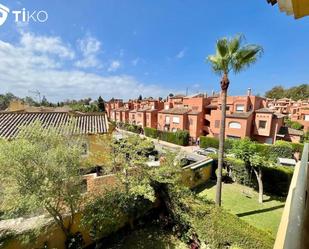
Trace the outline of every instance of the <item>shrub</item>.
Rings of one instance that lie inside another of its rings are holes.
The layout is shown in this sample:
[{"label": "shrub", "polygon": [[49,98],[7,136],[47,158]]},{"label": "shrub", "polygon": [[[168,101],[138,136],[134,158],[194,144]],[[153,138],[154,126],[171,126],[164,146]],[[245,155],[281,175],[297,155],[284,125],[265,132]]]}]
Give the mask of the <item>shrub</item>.
[{"label": "shrub", "polygon": [[250,183],[250,179],[248,171],[248,169],[246,166],[244,161],[240,159],[229,157],[228,157],[224,159],[224,166],[230,170],[232,180],[238,183],[243,184],[249,185]]},{"label": "shrub", "polygon": [[218,150],[219,146],[219,140],[216,138],[212,137],[200,136],[200,147],[202,148],[206,148],[210,147],[217,148]]},{"label": "shrub", "polygon": [[189,132],[180,130],[175,132],[160,131],[156,129],[152,128],[144,128],[145,134],[147,136],[153,138],[158,138],[161,140],[179,145],[186,146],[189,144]]},{"label": "shrub", "polygon": [[294,154],[296,152],[302,153],[304,146],[304,144],[300,143],[290,143],[293,149]]},{"label": "shrub", "polygon": [[267,167],[263,168],[263,178],[264,188],[265,192],[279,196],[286,196],[289,190],[289,188],[291,181],[293,175],[294,169],[293,167],[283,166],[276,166],[274,167]]},{"label": "shrub", "polygon": [[154,138],[158,138],[158,131],[157,129],[145,127],[144,130],[144,134],[148,137]]},{"label": "shrub", "polygon": [[276,161],[278,157],[287,158],[292,158],[293,156],[293,147],[291,144],[291,143],[284,141],[280,141],[280,140],[276,142],[275,145],[269,147],[270,149],[268,155],[269,155],[269,159],[273,161]]}]

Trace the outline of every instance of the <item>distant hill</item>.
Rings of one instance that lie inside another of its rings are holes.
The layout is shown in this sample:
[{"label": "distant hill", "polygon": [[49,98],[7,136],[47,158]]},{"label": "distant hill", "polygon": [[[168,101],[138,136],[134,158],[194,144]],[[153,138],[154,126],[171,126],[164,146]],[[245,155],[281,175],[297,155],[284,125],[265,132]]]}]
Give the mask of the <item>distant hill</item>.
[{"label": "distant hill", "polygon": [[290,98],[294,100],[307,99],[309,98],[309,84],[301,84],[301,85],[289,88],[285,88],[279,85],[274,87],[270,90],[265,93],[265,97],[274,99],[286,98]]}]

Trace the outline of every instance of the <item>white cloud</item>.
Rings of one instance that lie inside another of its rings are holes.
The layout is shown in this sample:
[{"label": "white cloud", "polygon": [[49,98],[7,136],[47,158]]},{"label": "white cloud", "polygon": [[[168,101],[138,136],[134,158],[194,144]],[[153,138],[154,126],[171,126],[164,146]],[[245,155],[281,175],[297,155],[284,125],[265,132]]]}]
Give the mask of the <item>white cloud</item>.
[{"label": "white cloud", "polygon": [[177,53],[176,58],[179,59],[183,58],[185,55],[186,50],[184,49],[183,49]]},{"label": "white cloud", "polygon": [[118,70],[121,65],[121,63],[117,60],[113,60],[115,61],[112,61],[108,69],[109,72],[114,72]]},{"label": "white cloud", "polygon": [[[21,34],[20,41],[16,44],[5,42],[0,39],[0,86],[1,92],[12,92],[17,95],[23,97],[29,95],[29,90],[37,89],[51,101],[59,101],[65,99],[75,99],[87,97],[97,98],[100,95],[107,99],[113,97],[128,99],[133,98],[141,94],[144,96],[165,96],[173,90],[167,90],[157,85],[147,85],[140,82],[134,77],[127,75],[121,75],[105,76],[98,74],[86,72],[82,70],[72,67],[77,62],[73,59],[75,52],[58,37],[45,37],[26,34]],[[88,42],[84,47],[85,54],[96,51],[98,47],[95,42],[90,46]],[[111,65],[115,71],[120,65],[120,61],[113,61]],[[53,50],[46,46],[43,41],[57,49]],[[32,46],[30,46],[30,41],[32,41]]]},{"label": "white cloud", "polygon": [[20,42],[21,46],[28,51],[44,54],[55,55],[61,58],[72,59],[76,56],[74,52],[68,45],[64,44],[60,37],[42,36],[36,36],[30,33],[21,33],[21,37]]},{"label": "white cloud", "polygon": [[101,46],[101,42],[99,41],[95,38],[89,35],[87,35],[84,39],[80,39],[77,43],[80,50],[82,54],[83,58],[79,60],[75,63],[75,66],[82,68],[90,68],[101,67],[101,63],[97,57],[98,53],[100,53]]}]

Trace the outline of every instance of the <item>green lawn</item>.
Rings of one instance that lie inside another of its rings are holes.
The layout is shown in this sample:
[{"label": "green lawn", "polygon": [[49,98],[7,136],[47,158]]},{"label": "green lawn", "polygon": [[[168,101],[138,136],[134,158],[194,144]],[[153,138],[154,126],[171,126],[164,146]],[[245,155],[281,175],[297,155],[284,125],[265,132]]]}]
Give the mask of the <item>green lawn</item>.
[{"label": "green lawn", "polygon": [[[233,183],[234,184],[223,184],[222,195],[222,204],[223,208],[227,210],[231,213],[236,215],[240,218],[246,221],[250,224],[256,227],[269,233],[275,238],[277,231],[281,218],[284,206],[284,200],[279,198],[269,197],[271,196],[264,195],[264,203],[259,205],[258,200],[258,193],[250,188],[245,186]],[[209,183],[206,187],[206,189],[201,192],[200,191],[200,195],[206,196],[210,199],[214,200],[215,196],[215,187],[214,183]]]}]

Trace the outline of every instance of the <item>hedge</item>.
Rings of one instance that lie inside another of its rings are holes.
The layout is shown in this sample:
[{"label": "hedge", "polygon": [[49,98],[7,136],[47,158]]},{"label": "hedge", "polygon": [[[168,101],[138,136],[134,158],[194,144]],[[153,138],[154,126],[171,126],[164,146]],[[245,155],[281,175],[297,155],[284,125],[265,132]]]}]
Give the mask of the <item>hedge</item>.
[{"label": "hedge", "polygon": [[200,136],[200,147],[202,148],[206,148],[210,147],[217,148],[218,150],[219,146],[219,140],[216,138],[212,137]]},{"label": "hedge", "polygon": [[145,136],[153,138],[158,138],[158,130],[154,128],[150,128],[146,127],[145,126],[144,131]]},{"label": "hedge", "polygon": [[285,158],[293,158],[293,147],[290,142],[282,141],[278,140],[274,145],[269,147],[270,149],[268,154],[264,154],[267,155],[269,155],[269,159],[273,161],[276,161],[278,157]]},{"label": "hedge", "polygon": [[142,127],[137,125],[126,123],[121,122],[117,122],[117,126],[122,129],[125,130],[135,133],[140,134],[142,131]]},{"label": "hedge", "polygon": [[[219,140],[217,138],[213,137],[204,136],[200,136],[200,146],[201,148],[205,148],[212,147],[218,149],[219,147]],[[232,139],[225,139],[225,143],[224,146],[225,150],[228,150],[232,148],[234,140]]]},{"label": "hedge", "polygon": [[144,130],[144,134],[149,137],[154,138],[158,138],[161,140],[179,145],[186,146],[189,144],[189,132],[180,130],[175,132],[172,132],[162,131],[152,128],[145,127]]},{"label": "hedge", "polygon": [[263,182],[264,190],[266,193],[270,193],[279,196],[287,196],[292,178],[294,170],[294,168],[293,167],[283,166],[277,166],[273,167],[267,167],[263,168]]}]

